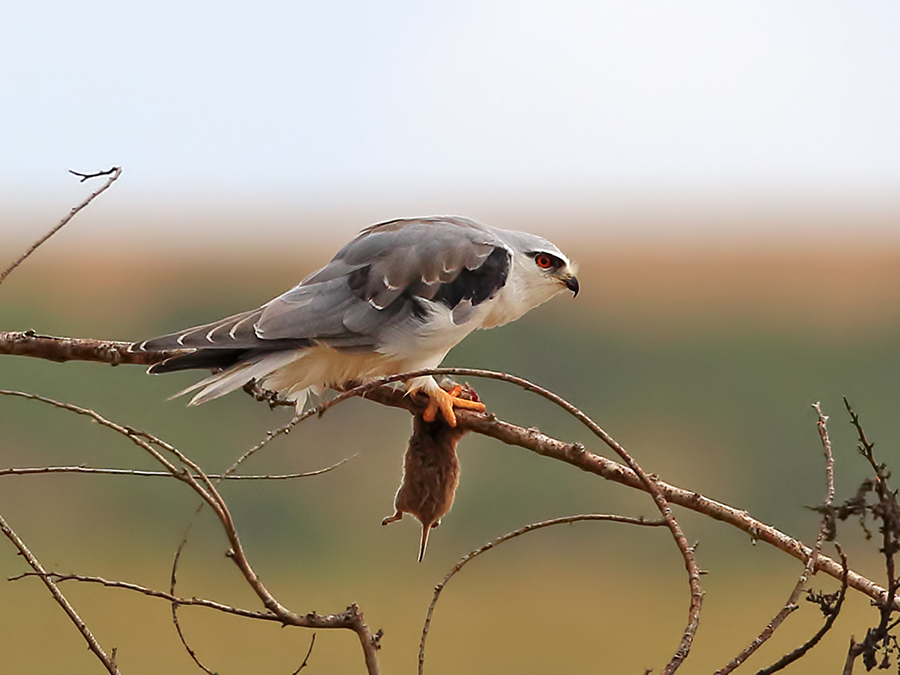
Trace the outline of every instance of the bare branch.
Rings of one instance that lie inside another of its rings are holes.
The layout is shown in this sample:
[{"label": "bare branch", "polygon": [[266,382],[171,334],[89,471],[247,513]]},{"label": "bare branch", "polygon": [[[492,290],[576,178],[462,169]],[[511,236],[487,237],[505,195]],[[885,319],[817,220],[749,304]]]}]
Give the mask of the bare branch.
[{"label": "bare branch", "polygon": [[529,524],[519,529],[501,536],[464,556],[435,588],[432,600],[427,613],[421,637],[418,661],[418,674],[422,675],[424,670],[425,646],[434,610],[441,594],[448,583],[467,563],[483,553],[507,541],[539,529],[556,525],[584,521],[597,521],[614,522],[651,527],[664,527],[668,524],[665,520],[649,521],[643,519],[611,514],[578,514]]},{"label": "bare branch", "polygon": [[[457,414],[459,424],[470,430],[496,439],[509,445],[518,446],[546,457],[567,463],[611,481],[633,488],[645,490],[645,484],[628,467],[589,451],[580,443],[567,443],[543,434],[535,429],[526,429],[498,419],[493,415],[461,410]],[[656,485],[667,501],[723,522],[748,533],[754,541],[761,541],[775,547],[805,563],[811,557],[812,549],[800,541],[750,516],[748,512],[708,498],[698,493],[656,480]],[[383,386],[357,395],[386,405],[415,410],[419,400]],[[886,589],[852,570],[847,573],[850,587],[876,600],[885,600]],[[827,556],[819,555],[815,571],[822,571],[838,580],[842,577],[842,565]],[[465,369],[434,369],[437,374],[457,374]],[[895,604],[900,603],[900,599],[895,599]]]},{"label": "bare branch", "polygon": [[91,173],[90,174],[69,170],[69,173],[81,179],[79,182],[83,183],[90,179],[104,176],[108,176],[121,171],[118,167],[113,167],[108,170]]},{"label": "bare branch", "polygon": [[45,359],[56,362],[79,361],[100,362],[112,365],[127,364],[151,365],[185,351],[152,352],[130,351],[131,343],[101,340],[58,337],[39,335],[32,331],[21,332],[0,332],[0,354],[15,355]]},{"label": "bare branch", "polygon": [[316,633],[313,633],[311,639],[309,647],[304,659],[298,668],[291,675],[297,675],[307,666],[315,644],[316,637]]},{"label": "bare branch", "polygon": [[[160,598],[182,606],[200,606],[243,617],[271,621],[279,621],[278,617],[271,613],[248,610],[201,598],[184,598],[129,582],[110,580],[97,576],[70,574],[52,573],[43,573],[55,582],[75,581],[98,584],[106,587],[123,589],[133,591],[151,597]],[[8,581],[16,581],[33,576],[43,577],[41,573],[34,572],[27,572],[8,578]]]},{"label": "bare branch", "polygon": [[[628,467],[587,451],[580,443],[566,443],[546,436],[533,429],[526,429],[498,420],[494,416],[459,410],[459,424],[468,429],[572,465],[623,485],[649,492],[648,477],[642,477]],[[248,452],[247,457],[279,434],[285,433],[296,424],[314,414],[322,414],[331,407],[353,396],[361,396],[383,404],[418,412],[423,408],[420,400],[383,385],[424,374],[490,377],[508,381],[545,396],[578,417],[599,437],[611,447],[621,447],[582,413],[552,394],[526,381],[501,373],[468,369],[441,368],[413,372],[387,378],[341,393],[334,399],[292,420]],[[651,483],[665,502],[677,504],[734,526],[750,534],[754,539],[770,544],[806,563],[812,556],[814,550],[797,540],[753,518],[747,512],[654,479]],[[849,586],[880,602],[889,601],[890,597],[885,588],[850,570],[847,574]],[[838,580],[842,577],[842,566],[827,556],[819,555],[815,563],[815,571],[823,571]],[[701,596],[692,576],[692,601],[687,634],[696,628],[696,616]],[[0,354],[3,350],[2,334],[0,335]],[[687,546],[682,537],[679,547]],[[94,354],[103,354],[102,350],[96,350]]]},{"label": "bare branch", "polygon": [[[211,506],[219,519],[231,548],[226,554],[238,567],[249,585],[265,607],[284,625],[292,625],[311,628],[348,628],[354,631],[359,637],[369,675],[376,675],[379,671],[376,652],[380,647],[378,634],[372,634],[365,623],[362,613],[354,603],[340,614],[320,615],[312,612],[301,615],[292,612],[278,602],[261,581],[251,566],[245,554],[228,508],[212,481],[199,467],[176,448],[146,432],[142,432],[114,423],[92,410],[19,391],[0,390],[0,395],[14,396],[36,401],[85,416],[124,436],[153,456],[174,477],[190,485],[204,501]],[[162,455],[153,445],[159,446],[175,456],[188,470],[181,470]]]},{"label": "bare branch", "polygon": [[9,267],[0,274],[0,283],[41,245],[67,224],[77,213],[86,207],[97,197],[105,191],[118,179],[122,172],[121,168],[115,166],[108,171],[89,175],[70,172],[82,178],[82,182],[90,178],[105,175],[110,175],[107,182],[76,207],[72,208],[70,212],[53,228],[37,241]]},{"label": "bare branch", "polygon": [[[781,625],[785,619],[799,607],[797,603],[809,577],[814,571],[828,527],[829,519],[827,515],[823,515],[815,545],[795,586],[786,602],[782,608],[755,639],[730,662],[720,670],[716,671],[716,675],[727,675],[741,665],[767,641]],[[817,427],[825,454],[827,488],[824,509],[830,508],[834,498],[834,462],[831,443],[826,424],[828,418],[822,413],[820,403],[812,404],[817,414]],[[846,580],[846,565],[843,565],[843,579]]]},{"label": "bare branch", "polygon": [[111,675],[119,675],[119,671],[115,663],[115,651],[111,656],[106,654],[87,626],[59,589],[54,580],[15,532],[0,515],[0,530],[14,545],[46,586],[55,600],[66,613],[87,642],[89,650],[94,653]]},{"label": "bare branch", "polygon": [[[141,477],[153,477],[172,478],[172,474],[168,472],[130,469],[98,468],[79,465],[77,466],[56,466],[34,467],[8,468],[0,469],[0,477],[10,475],[36,475],[60,473],[71,473],[101,475],[121,475]],[[243,475],[233,474],[208,474],[207,477],[214,480],[287,480],[317,476],[334,470],[358,456],[357,453],[334,464],[324,468],[307,472],[284,474]],[[194,476],[195,480],[200,477]]]},{"label": "bare branch", "polygon": [[[180,641],[189,656],[200,669],[209,675],[218,675],[205,665],[200,659],[196,652],[188,642],[178,618],[178,603],[172,602],[170,608],[173,625]],[[170,575],[170,583],[169,588],[170,594],[174,596],[177,583],[177,570],[182,552],[187,543],[197,515],[202,511],[205,502],[201,501],[188,523],[181,541],[176,550]]]},{"label": "bare branch", "polygon": [[[459,423],[470,430],[496,439],[506,444],[519,447],[573,466],[628,487],[646,491],[646,486],[638,476],[626,466],[588,451],[579,443],[568,443],[545,435],[534,429],[526,429],[498,419],[493,415],[461,410],[458,415]],[[755,540],[769,544],[805,563],[813,550],[796,539],[752,517],[748,512],[708,498],[698,493],[669,484],[657,479],[654,483],[667,501],[710,517],[747,532]],[[475,376],[484,371],[471,371],[464,369],[432,369],[381,380],[369,385],[351,390],[293,420],[269,436],[286,433],[296,424],[314,414],[322,414],[330,407],[351,396],[359,396],[388,406],[401,408],[413,412],[422,412],[425,406],[418,397],[408,396],[401,391],[381,385],[423,373],[469,375]],[[852,570],[848,574],[849,586],[873,599],[883,601],[886,596],[886,589]],[[842,574],[841,563],[820,554],[815,571],[821,571],[839,580]],[[26,335],[22,333],[0,333],[0,354],[13,352],[4,351],[3,336]],[[250,455],[272,439],[268,437],[246,455]],[[44,358],[53,358],[42,354],[27,354]],[[159,353],[148,352],[148,359]],[[900,600],[895,600],[895,605],[900,607]]]},{"label": "bare branch", "polygon": [[435,368],[419,370],[377,380],[345,391],[332,400],[318,406],[320,416],[329,408],[352,396],[367,397],[368,393],[377,389],[382,385],[426,375],[450,375],[480,377],[508,382],[539,395],[560,407],[578,420],[609,447],[614,450],[638,479],[642,490],[650,494],[658,509],[665,519],[685,562],[691,595],[687,624],[683,633],[681,643],[670,661],[663,670],[663,675],[671,675],[687,657],[699,624],[699,614],[702,603],[703,593],[699,581],[701,572],[695,561],[693,548],[688,542],[674,516],[670,507],[655,478],[651,478],[625,450],[620,444],[583,412],[560,396],[526,380],[509,374],[479,369],[459,368]]},{"label": "bare branch", "polygon": [[231,475],[244,462],[264,447],[271,441],[280,436],[289,433],[292,428],[301,422],[317,414],[319,409],[313,408],[293,417],[289,422],[275,430],[268,431],[264,439],[249,449],[238,458],[226,471],[224,475]]},{"label": "bare branch", "polygon": [[854,663],[859,654],[858,651],[859,644],[855,641],[855,637],[851,635],[848,651],[845,661],[844,667],[842,671],[842,675],[852,675]]},{"label": "bare branch", "polygon": [[[874,455],[874,444],[868,440],[859,417],[854,411],[845,396],[844,402],[853,426],[857,430],[859,441],[858,449],[870,465],[875,475],[874,480],[868,479],[861,485],[855,497],[845,503],[847,515],[856,511],[861,513],[861,523],[867,513],[880,522],[881,544],[879,549],[884,559],[887,582],[887,591],[884,598],[878,599],[873,603],[878,608],[880,617],[877,625],[868,630],[862,642],[856,643],[852,637],[844,672],[850,672],[857,657],[862,656],[864,665],[868,671],[877,665],[884,670],[889,667],[891,654],[898,651],[898,639],[891,632],[897,625],[899,621],[892,621],[892,614],[899,609],[894,599],[900,585],[896,572],[895,556],[900,550],[900,505],[897,500],[897,493],[887,485],[890,474],[884,463],[877,462]],[[877,501],[873,504],[866,503],[865,496],[868,492],[874,492]],[[883,656],[878,660],[879,651]],[[838,518],[846,517],[839,513]]]},{"label": "bare branch", "polygon": [[[102,577],[73,574],[27,572],[7,579],[11,582],[34,576],[60,583],[67,581],[75,581],[98,584],[108,587],[128,590],[152,597],[163,599],[179,606],[193,606],[202,607],[245,618],[268,621],[282,622],[279,617],[269,612],[262,612],[249,610],[202,598],[184,598],[133,583],[106,579]],[[315,643],[315,633],[313,633],[310,645],[305,657],[299,668],[294,671],[294,675],[307,666]],[[207,669],[203,665],[198,663],[202,668]],[[345,613],[349,611],[353,608],[348,608]]]},{"label": "bare branch", "polygon": [[[847,577],[848,565],[846,557],[839,545],[836,544],[843,570],[840,589],[834,605],[827,608],[826,620],[823,625],[809,640],[768,667],[760,670],[756,675],[769,675],[782,669],[804,656],[807,652],[817,644],[832,627],[840,612],[846,595],[847,587]],[[826,611],[824,605],[822,611]]]},{"label": "bare branch", "polygon": [[[267,432],[266,437],[239,457],[218,479],[230,478],[243,462],[260,450],[271,441],[281,435],[288,433],[293,426],[313,415],[316,410],[312,410],[297,416],[277,430]],[[193,527],[194,520],[204,507],[202,501],[195,511],[188,524],[174,555],[170,575],[170,593],[174,594],[177,584],[177,571],[182,552],[187,544]],[[183,646],[196,665],[209,675],[215,675],[200,659],[196,652],[190,645],[178,619],[178,603],[172,603],[171,609],[173,625]],[[268,393],[258,388],[252,389],[245,388],[248,392],[257,397],[257,400],[267,400],[272,408],[276,407]],[[258,395],[254,389],[259,389],[262,394]],[[371,661],[375,663],[374,652]],[[365,657],[369,660],[368,651]]]}]

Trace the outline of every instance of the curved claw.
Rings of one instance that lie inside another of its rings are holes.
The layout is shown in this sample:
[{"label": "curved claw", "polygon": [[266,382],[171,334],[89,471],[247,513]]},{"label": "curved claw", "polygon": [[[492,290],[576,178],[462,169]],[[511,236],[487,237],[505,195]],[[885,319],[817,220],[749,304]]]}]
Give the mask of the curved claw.
[{"label": "curved claw", "polygon": [[440,388],[428,392],[429,403],[423,414],[423,419],[427,422],[434,422],[439,410],[449,426],[455,427],[457,423],[454,408],[465,409],[483,413],[486,409],[483,403],[458,397],[462,390],[462,385],[456,385],[448,392]]}]

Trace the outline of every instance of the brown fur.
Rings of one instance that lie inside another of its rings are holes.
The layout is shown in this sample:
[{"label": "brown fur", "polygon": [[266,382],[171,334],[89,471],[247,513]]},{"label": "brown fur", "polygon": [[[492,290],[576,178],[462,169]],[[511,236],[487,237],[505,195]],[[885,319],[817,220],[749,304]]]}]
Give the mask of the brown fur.
[{"label": "brown fur", "polygon": [[420,562],[424,556],[430,530],[438,525],[441,518],[451,509],[459,479],[459,464],[455,449],[465,431],[448,425],[440,415],[432,422],[427,422],[418,414],[414,418],[413,429],[405,456],[402,481],[394,500],[395,513],[383,520],[383,525],[399,520],[405,512],[414,515],[422,524],[422,534],[418,558]]}]

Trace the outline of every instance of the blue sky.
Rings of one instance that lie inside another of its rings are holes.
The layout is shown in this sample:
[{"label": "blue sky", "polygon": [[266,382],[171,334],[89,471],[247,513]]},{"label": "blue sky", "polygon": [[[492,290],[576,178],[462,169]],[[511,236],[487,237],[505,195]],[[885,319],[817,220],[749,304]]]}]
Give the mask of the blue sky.
[{"label": "blue sky", "polygon": [[113,2],[34,1],[9,4],[0,23],[0,158],[1,204],[23,204],[51,193],[65,200],[78,192],[65,170],[97,170],[117,163],[126,169],[117,197],[123,205],[181,201],[247,206],[277,201],[298,208],[377,199],[401,216],[411,205],[464,206],[472,199],[579,200],[600,204],[664,193],[702,199],[737,193],[756,197],[895,199],[900,183],[900,5],[895,2],[700,1],[650,2],[487,0],[476,2],[177,2],[166,0]]}]

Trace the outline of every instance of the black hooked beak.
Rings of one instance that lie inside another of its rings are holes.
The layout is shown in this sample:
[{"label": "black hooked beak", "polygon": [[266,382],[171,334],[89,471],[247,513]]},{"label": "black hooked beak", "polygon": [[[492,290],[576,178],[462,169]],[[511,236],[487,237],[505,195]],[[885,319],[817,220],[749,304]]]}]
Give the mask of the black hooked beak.
[{"label": "black hooked beak", "polygon": [[573,292],[573,297],[577,297],[579,290],[579,283],[577,279],[574,275],[572,275],[565,278],[563,282],[567,288]]}]

